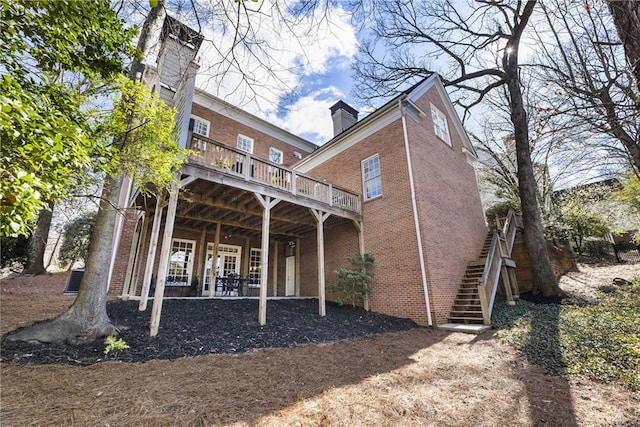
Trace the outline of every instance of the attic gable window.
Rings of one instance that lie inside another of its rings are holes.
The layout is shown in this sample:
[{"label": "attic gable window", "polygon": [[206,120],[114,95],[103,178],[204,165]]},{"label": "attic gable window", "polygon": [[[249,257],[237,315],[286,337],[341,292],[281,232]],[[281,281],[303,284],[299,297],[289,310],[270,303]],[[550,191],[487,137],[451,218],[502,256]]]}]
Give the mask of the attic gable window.
[{"label": "attic gable window", "polygon": [[253,153],[253,145],[254,141],[252,138],[245,136],[241,134],[238,134],[237,139],[237,148],[241,150],[249,153]]},{"label": "attic gable window", "polygon": [[432,122],[433,120],[435,134],[448,145],[451,146],[451,142],[450,137],[447,120],[446,116],[437,108],[431,103]]},{"label": "attic gable window", "polygon": [[377,154],[364,160],[361,163],[363,182],[365,200],[370,200],[382,195],[382,184],[379,157]]}]

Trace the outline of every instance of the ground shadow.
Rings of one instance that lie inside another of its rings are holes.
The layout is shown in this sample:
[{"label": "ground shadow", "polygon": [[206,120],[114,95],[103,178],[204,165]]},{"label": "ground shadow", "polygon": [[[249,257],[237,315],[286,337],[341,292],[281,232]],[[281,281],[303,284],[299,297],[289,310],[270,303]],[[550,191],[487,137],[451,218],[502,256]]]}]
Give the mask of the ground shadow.
[{"label": "ground shadow", "polygon": [[516,323],[522,321],[528,322],[530,328],[523,340],[518,347],[530,361],[545,371],[549,375],[541,376],[528,376],[526,370],[519,372],[526,393],[532,425],[578,426],[570,385],[566,377],[566,366],[563,361],[563,352],[560,340],[560,322],[561,298],[546,298],[523,294],[523,299],[517,301],[516,306],[508,306],[503,302],[496,303],[495,311],[512,311],[507,322],[497,321],[498,327],[511,327]]}]

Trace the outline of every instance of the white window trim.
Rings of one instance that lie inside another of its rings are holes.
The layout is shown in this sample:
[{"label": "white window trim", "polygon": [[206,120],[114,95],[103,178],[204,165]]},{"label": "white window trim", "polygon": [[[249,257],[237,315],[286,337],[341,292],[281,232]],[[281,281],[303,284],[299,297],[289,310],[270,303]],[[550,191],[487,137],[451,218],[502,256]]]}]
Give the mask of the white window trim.
[{"label": "white window trim", "polygon": [[[274,147],[270,147],[269,150],[269,161],[273,162],[274,163],[283,164],[283,159],[284,155],[283,151],[278,149]],[[272,152],[275,152],[279,154],[279,161],[276,161],[272,160],[271,156]]]},{"label": "white window trim", "polygon": [[236,143],[236,147],[242,150],[242,149],[238,146],[239,141],[242,139],[248,142],[250,142],[250,150],[243,150],[251,154],[253,154],[254,144],[254,139],[249,137],[242,134],[238,134],[237,136]]},{"label": "white window trim", "polygon": [[[193,264],[194,258],[196,251],[196,241],[187,239],[173,238],[171,244],[171,251],[173,251],[174,243],[191,243],[191,256],[187,263],[187,267],[188,279],[186,285],[172,285],[165,281],[165,286],[170,287],[187,287],[191,286],[191,282],[193,277]],[[164,277],[169,277],[171,269],[171,256],[170,254],[169,262],[167,266],[166,276]]]},{"label": "white window trim", "polygon": [[[253,277],[249,284],[249,288],[260,288],[260,283],[261,277],[260,272],[262,256],[262,249],[260,248],[251,247],[249,253],[249,277]],[[260,253],[260,257],[257,265],[252,266],[251,264],[253,260],[252,259],[254,252]],[[255,273],[250,269],[255,268],[258,273],[256,278]]]},{"label": "white window trim", "polygon": [[[207,120],[195,115],[191,115],[190,118],[194,120],[194,133],[205,137],[209,137],[210,131],[211,126],[210,121]],[[195,122],[198,121],[206,125],[206,134],[203,135],[203,134],[195,132]]]},{"label": "white window trim", "polygon": [[[366,183],[364,167],[365,162],[377,157],[378,158],[379,174],[375,177],[379,177],[381,181],[382,170],[381,172],[380,158],[379,153],[377,153],[361,161],[361,173],[362,185],[364,201],[368,201],[373,200],[382,196],[383,195],[382,186],[381,184],[381,189],[380,193],[370,197],[367,197],[366,187]],[[371,178],[368,179],[371,180]]]},{"label": "white window trim", "polygon": [[[444,142],[451,147],[452,146],[447,116],[433,104],[431,102],[430,107],[431,107],[432,121],[435,135]],[[442,129],[439,124],[436,123],[434,116],[439,116],[444,122],[444,128]],[[445,135],[441,135],[439,130],[444,131]]]}]

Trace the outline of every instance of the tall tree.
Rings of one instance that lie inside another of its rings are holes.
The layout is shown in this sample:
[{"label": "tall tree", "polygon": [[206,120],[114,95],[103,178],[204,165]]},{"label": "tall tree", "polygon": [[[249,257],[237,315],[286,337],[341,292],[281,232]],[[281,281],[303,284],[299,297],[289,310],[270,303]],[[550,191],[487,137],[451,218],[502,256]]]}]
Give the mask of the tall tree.
[{"label": "tall tree", "polygon": [[609,159],[621,159],[640,174],[640,126],[639,91],[636,87],[632,70],[625,60],[624,50],[619,41],[611,18],[604,4],[588,1],[579,6],[567,7],[562,0],[546,0],[541,6],[546,24],[538,26],[534,34],[540,53],[532,67],[539,79],[540,90],[546,92],[546,99],[540,98],[539,106],[548,116],[557,115],[575,129],[582,128],[585,135],[583,145],[590,151],[598,151]]},{"label": "tall tree", "polygon": [[[85,271],[76,300],[69,310],[51,321],[40,323],[11,335],[8,339],[44,342],[81,342],[116,333],[116,329],[111,323],[106,311],[106,302],[111,251],[113,246],[113,232],[116,220],[119,195],[125,173],[132,177],[142,189],[147,188],[147,183],[160,190],[175,179],[173,172],[181,165],[180,152],[174,138],[174,114],[157,95],[151,93],[141,83],[120,79],[117,83],[119,96],[113,102],[114,107],[107,117],[98,117],[95,121],[98,125],[92,135],[99,142],[98,161],[106,175],[100,205],[91,239]],[[64,31],[82,32],[83,28],[104,27],[107,21],[101,16],[80,17],[73,22],[76,26],[67,25]],[[139,39],[138,48],[144,53],[148,48],[150,37]],[[117,27],[106,27],[110,31],[122,31],[122,22],[116,19],[121,25]],[[102,12],[109,17],[115,17],[115,12],[108,8]],[[53,43],[42,48],[52,50],[57,46]],[[150,20],[145,25],[157,25],[156,21]],[[92,25],[91,17],[102,25]],[[164,2],[159,2],[157,8],[164,9]],[[63,31],[61,27],[54,27],[52,31]],[[58,20],[51,25],[62,25]]]},{"label": "tall tree", "polygon": [[[457,102],[467,109],[480,104],[488,93],[500,87],[506,87],[508,109],[512,125],[518,171],[518,184],[527,250],[530,258],[535,292],[545,295],[561,294],[550,262],[538,206],[534,169],[530,154],[529,124],[524,104],[520,74],[519,51],[523,35],[536,6],[536,0],[524,1],[480,0],[474,3],[450,0],[414,2],[394,0],[376,4],[372,26],[375,39],[363,45],[359,61],[355,64],[356,78],[356,90],[370,99],[384,96],[403,88],[408,78],[423,77],[436,71],[432,60],[446,58],[451,71],[442,73],[445,85],[459,90]],[[384,43],[388,56],[380,59],[376,42]]]},{"label": "tall tree", "polygon": [[100,86],[122,70],[125,56],[133,55],[134,50],[131,41],[135,30],[126,28],[123,22],[110,10],[108,1],[84,2],[65,0],[12,1],[0,0],[0,20],[3,30],[0,46],[0,127],[1,152],[0,161],[2,179],[0,183],[0,233],[7,235],[27,235],[36,219],[37,213],[49,204],[65,196],[72,187],[86,175],[85,171],[94,167],[95,142],[91,136],[92,118],[83,106],[91,89]]},{"label": "tall tree", "polygon": [[23,273],[36,275],[46,273],[46,268],[44,262],[44,257],[47,246],[47,240],[51,226],[52,218],[53,204],[49,203],[47,207],[41,210],[39,214],[35,229],[30,238],[29,249],[29,257],[27,261],[27,264]]},{"label": "tall tree", "polygon": [[633,0],[607,0],[617,32],[622,43],[629,64],[635,77],[636,85],[637,89],[636,94],[636,108],[640,111],[640,2]]}]

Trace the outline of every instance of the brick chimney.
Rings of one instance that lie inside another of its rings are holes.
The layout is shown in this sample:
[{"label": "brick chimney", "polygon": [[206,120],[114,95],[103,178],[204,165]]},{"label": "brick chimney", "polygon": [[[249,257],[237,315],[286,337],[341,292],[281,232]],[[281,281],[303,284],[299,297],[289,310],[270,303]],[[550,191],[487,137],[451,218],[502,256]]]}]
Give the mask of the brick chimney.
[{"label": "brick chimney", "polygon": [[341,100],[337,102],[337,103],[330,107],[333,122],[334,136],[336,136],[355,124],[358,120],[358,111]]}]

